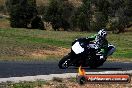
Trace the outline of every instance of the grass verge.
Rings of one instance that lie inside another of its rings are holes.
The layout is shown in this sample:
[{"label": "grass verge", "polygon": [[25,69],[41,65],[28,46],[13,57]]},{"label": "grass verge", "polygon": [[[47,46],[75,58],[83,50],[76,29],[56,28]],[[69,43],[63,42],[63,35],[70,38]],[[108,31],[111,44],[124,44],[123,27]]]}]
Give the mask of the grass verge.
[{"label": "grass verge", "polygon": [[[70,49],[72,41],[73,41],[77,38],[82,37],[87,37],[92,35],[96,33],[80,32],[74,32],[56,31],[52,31],[34,30],[21,29],[7,28],[0,28],[0,59],[3,60],[35,60],[39,59],[40,60],[44,60],[47,58],[59,58],[67,54]],[[131,60],[132,58],[132,36],[132,32],[127,32],[123,34],[113,34],[109,33],[108,36],[108,41],[114,45],[116,46],[116,51],[112,56],[111,58],[115,58],[122,59],[126,58]]]}]

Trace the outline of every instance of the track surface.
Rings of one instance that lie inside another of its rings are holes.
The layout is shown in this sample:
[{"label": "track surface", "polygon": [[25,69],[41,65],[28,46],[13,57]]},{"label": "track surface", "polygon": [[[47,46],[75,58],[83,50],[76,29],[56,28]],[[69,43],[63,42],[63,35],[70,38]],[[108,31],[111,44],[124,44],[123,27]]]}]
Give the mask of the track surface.
[{"label": "track surface", "polygon": [[[59,69],[57,64],[59,63],[57,62],[38,62],[40,61],[34,62],[36,61],[32,62],[15,62],[5,61],[1,61],[0,64],[0,78],[15,77],[29,76],[42,75],[55,74],[70,73],[76,73],[78,68],[72,67],[71,67],[67,69]],[[92,69],[86,68],[84,69],[88,72],[96,72],[111,71],[125,71],[132,70],[132,62],[105,62],[104,65],[96,69]]]}]

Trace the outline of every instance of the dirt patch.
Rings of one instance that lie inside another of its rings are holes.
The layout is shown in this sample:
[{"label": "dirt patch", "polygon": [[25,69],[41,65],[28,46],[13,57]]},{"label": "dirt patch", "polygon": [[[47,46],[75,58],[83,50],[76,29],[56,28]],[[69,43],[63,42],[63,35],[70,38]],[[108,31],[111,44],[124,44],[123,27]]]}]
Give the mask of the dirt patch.
[{"label": "dirt patch", "polygon": [[108,60],[109,61],[122,62],[132,62],[132,60],[129,58],[114,58],[108,57],[107,61]]},{"label": "dirt patch", "polygon": [[29,53],[29,56],[34,57],[40,57],[53,56],[63,56],[69,53],[67,52],[70,52],[70,49],[62,48],[57,48],[53,50],[36,50],[32,52]]},{"label": "dirt patch", "polygon": [[[50,49],[40,50],[36,50],[29,53],[28,56],[33,57],[43,57],[54,56],[58,56],[62,57],[69,53],[70,51],[70,49],[62,48],[58,47],[54,47]],[[111,61],[122,62],[127,62],[128,60],[128,62],[132,61],[131,59],[127,58],[118,58],[108,57],[107,61]]]},{"label": "dirt patch", "polygon": [[0,28],[10,28],[10,23],[8,22],[0,21],[1,23],[0,24]]},{"label": "dirt patch", "polygon": [[10,16],[6,15],[0,13],[0,28],[11,28],[10,25],[10,21],[8,19],[10,18],[8,17]]},{"label": "dirt patch", "polygon": [[0,56],[13,56],[11,57],[18,56],[25,57],[38,58],[36,57],[41,58],[41,57],[44,58],[44,57],[57,56],[58,57],[59,56],[63,56],[69,53],[67,52],[70,52],[70,49],[58,47],[52,46],[46,46],[46,48],[32,46],[34,47],[31,46],[31,48],[29,47],[24,46],[26,47],[24,47],[13,46],[9,47],[5,47],[0,49],[1,53],[0,51]]}]

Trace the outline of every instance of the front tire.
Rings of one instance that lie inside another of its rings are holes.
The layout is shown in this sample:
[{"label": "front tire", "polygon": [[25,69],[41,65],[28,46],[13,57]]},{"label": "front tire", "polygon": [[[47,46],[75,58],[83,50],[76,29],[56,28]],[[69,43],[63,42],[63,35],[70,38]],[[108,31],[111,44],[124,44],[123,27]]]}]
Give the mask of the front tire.
[{"label": "front tire", "polygon": [[67,55],[65,56],[60,60],[58,65],[60,69],[65,69],[69,67],[70,65],[70,60],[71,62],[70,55]]}]

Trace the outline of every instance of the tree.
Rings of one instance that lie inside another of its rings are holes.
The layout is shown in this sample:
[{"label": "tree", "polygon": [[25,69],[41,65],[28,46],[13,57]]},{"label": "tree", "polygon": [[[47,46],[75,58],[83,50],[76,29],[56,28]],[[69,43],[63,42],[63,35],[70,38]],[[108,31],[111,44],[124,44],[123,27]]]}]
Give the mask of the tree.
[{"label": "tree", "polygon": [[124,3],[125,4],[124,11],[124,15],[126,16],[127,22],[126,26],[129,27],[131,27],[132,25],[132,3],[131,5],[132,1],[132,0],[125,0]]},{"label": "tree", "polygon": [[110,5],[109,10],[110,14],[109,12],[109,17],[110,23],[109,21],[110,27],[110,28],[113,32],[114,33],[120,33],[125,31],[125,28],[131,24],[132,16],[131,18],[132,14],[132,10],[131,12],[132,8],[132,7],[130,3],[132,2],[131,0],[116,0],[112,1],[114,0],[109,0]]},{"label": "tree", "polygon": [[67,1],[57,0],[50,0],[50,2],[45,14],[44,15],[44,20],[48,22],[51,22],[52,26],[54,29],[55,30],[57,30],[59,28],[64,28],[64,30],[68,30],[66,29],[70,28],[70,21],[71,13],[73,9],[73,6],[69,3]]},{"label": "tree", "polygon": [[41,17],[37,16],[34,16],[36,17],[31,21],[31,27],[34,29],[38,29],[45,30],[44,27],[43,20],[42,22]]},{"label": "tree", "polygon": [[[10,23],[11,27],[20,28],[27,28],[27,25],[30,24],[31,21],[35,19],[32,18],[35,18],[38,14],[36,7],[36,0],[7,0],[6,3],[7,8],[10,16]],[[33,29],[33,24],[32,27]]]},{"label": "tree", "polygon": [[102,13],[104,12],[94,12],[94,13],[93,17],[94,15],[93,19],[95,19],[91,21],[90,25],[91,29],[95,31],[99,31],[101,28],[105,28],[106,26],[107,21],[105,17],[107,17]]},{"label": "tree", "polygon": [[77,8],[77,9],[72,17],[72,25],[73,27],[77,27],[80,28],[81,31],[89,31],[90,29],[90,18],[91,14],[90,5],[90,0],[84,0],[82,6]]}]

